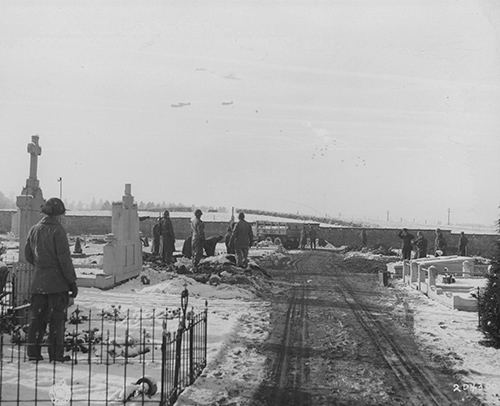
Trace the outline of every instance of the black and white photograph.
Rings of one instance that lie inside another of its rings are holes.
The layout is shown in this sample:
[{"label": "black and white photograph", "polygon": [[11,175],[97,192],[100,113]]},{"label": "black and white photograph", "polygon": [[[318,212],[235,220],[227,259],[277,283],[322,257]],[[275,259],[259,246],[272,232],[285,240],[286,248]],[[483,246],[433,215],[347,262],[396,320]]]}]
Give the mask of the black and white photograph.
[{"label": "black and white photograph", "polygon": [[408,406],[500,406],[500,1],[491,0],[0,0],[0,406]]}]

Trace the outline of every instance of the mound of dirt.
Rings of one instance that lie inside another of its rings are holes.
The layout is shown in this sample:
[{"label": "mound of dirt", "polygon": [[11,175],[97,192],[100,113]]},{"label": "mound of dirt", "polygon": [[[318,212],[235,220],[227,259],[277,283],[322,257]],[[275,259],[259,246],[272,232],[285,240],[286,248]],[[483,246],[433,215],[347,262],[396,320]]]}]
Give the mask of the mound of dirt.
[{"label": "mound of dirt", "polygon": [[346,272],[353,273],[377,273],[380,271],[386,271],[386,263],[394,262],[394,257],[390,256],[386,256],[378,254],[357,252],[350,252],[345,255],[341,265]]}]

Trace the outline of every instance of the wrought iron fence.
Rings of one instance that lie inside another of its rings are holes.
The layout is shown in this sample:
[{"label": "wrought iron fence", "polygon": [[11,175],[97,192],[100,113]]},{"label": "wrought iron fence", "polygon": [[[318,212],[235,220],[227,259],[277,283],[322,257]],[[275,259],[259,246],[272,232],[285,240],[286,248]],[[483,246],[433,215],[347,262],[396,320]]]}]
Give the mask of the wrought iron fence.
[{"label": "wrought iron fence", "polygon": [[178,328],[176,332],[172,334],[167,332],[166,328],[163,328],[162,347],[162,365],[163,365],[161,377],[161,395],[160,406],[169,406],[174,404],[182,390],[193,383],[195,379],[199,376],[206,365],[207,359],[207,304],[205,301],[205,311],[196,315],[193,311],[186,312],[188,299],[187,290],[184,290],[181,297],[181,310],[183,315],[180,319]]},{"label": "wrought iron fence", "polygon": [[[70,314],[65,335],[65,350],[69,357],[68,362],[29,361],[27,355],[26,328],[14,320],[7,323],[9,317],[13,317],[13,313],[0,316],[1,325],[12,325],[11,331],[0,334],[0,405],[109,405],[131,401],[136,405],[154,404],[164,406],[172,405],[184,388],[191,385],[206,365],[207,353],[207,301],[204,310],[196,314],[192,308],[188,311],[188,292],[185,288],[181,296],[181,308],[147,311],[141,309],[123,310],[117,306],[99,312],[85,311],[78,308]],[[171,324],[178,321],[177,331]]]},{"label": "wrought iron fence", "polygon": [[1,269],[0,272],[0,317],[4,317],[7,315],[15,312],[18,319],[18,323],[23,323],[27,322],[26,315],[26,311],[29,305],[29,287],[31,283],[32,275],[32,268],[30,264],[15,263]]}]

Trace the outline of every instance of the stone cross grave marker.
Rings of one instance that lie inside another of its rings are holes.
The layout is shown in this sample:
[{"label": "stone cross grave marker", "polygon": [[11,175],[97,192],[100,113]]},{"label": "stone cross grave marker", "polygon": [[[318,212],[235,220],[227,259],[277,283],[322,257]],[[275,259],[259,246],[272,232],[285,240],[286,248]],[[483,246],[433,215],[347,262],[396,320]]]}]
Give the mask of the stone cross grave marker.
[{"label": "stone cross grave marker", "polygon": [[39,181],[37,177],[38,158],[41,154],[41,148],[39,144],[39,136],[33,135],[27,147],[27,151],[30,155],[30,165],[29,176],[23,189],[20,196],[17,196],[16,203],[18,209],[13,224],[13,231],[19,238],[19,262],[25,263],[24,249],[29,229],[41,219],[41,207],[45,202],[41,188],[39,186]]}]

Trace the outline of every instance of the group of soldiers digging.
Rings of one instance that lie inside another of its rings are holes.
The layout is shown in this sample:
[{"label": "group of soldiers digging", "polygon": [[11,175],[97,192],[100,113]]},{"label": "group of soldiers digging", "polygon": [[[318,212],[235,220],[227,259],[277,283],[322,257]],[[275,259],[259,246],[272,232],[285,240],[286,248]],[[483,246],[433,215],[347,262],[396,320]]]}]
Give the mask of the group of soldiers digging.
[{"label": "group of soldiers digging", "polygon": [[[405,228],[404,228],[397,234],[402,241],[402,260],[411,259],[411,255],[413,248],[415,251],[415,258],[424,258],[427,256],[428,248],[428,242],[421,231],[417,231],[416,237]],[[434,251],[434,256],[446,256],[448,251],[448,244],[441,230],[438,227],[435,232]],[[467,248],[468,240],[463,231],[461,232],[458,243],[458,255],[463,256],[467,255]]]},{"label": "group of soldiers digging", "polygon": [[[254,238],[251,226],[245,219],[245,214],[241,211],[238,216],[239,221],[230,224],[225,237],[225,242],[228,254],[235,254],[237,266],[244,267],[248,267],[248,251],[253,242]],[[192,258],[192,264],[196,269],[203,255],[204,250],[210,255],[214,255],[215,249],[215,245],[224,238],[218,236],[207,239],[205,235],[205,225],[201,218],[203,214],[201,210],[197,209],[191,222],[191,236],[186,240],[183,249],[183,254]],[[153,240],[152,251],[153,255],[161,257],[162,261],[166,264],[172,264],[173,260],[173,253],[175,250],[175,234],[168,210],[164,210],[163,216],[153,227]]]}]

